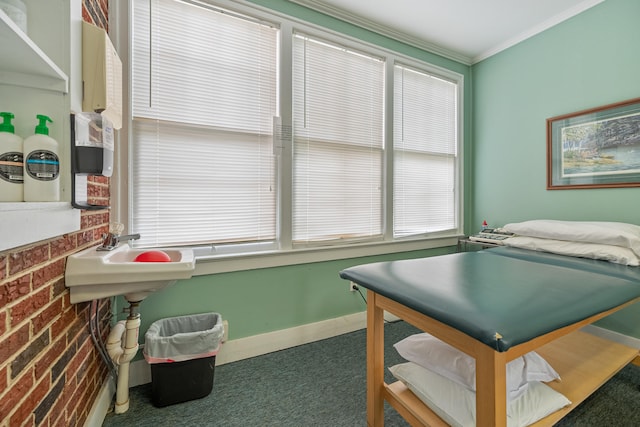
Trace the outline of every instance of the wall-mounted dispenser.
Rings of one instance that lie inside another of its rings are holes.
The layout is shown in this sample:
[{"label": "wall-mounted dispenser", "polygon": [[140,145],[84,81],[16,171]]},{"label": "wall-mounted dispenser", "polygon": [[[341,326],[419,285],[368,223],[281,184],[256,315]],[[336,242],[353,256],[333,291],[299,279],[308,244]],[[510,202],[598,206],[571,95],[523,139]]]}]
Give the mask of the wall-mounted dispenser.
[{"label": "wall-mounted dispenser", "polygon": [[110,177],[113,171],[114,157],[114,128],[110,121],[100,113],[84,113],[71,114],[71,127],[72,145],[71,149],[72,171],[72,207],[89,210],[108,209],[110,206],[88,204],[87,177],[91,175],[99,175]]},{"label": "wall-mounted dispenser", "polygon": [[122,125],[122,63],[105,30],[87,22],[83,22],[82,41],[83,111],[101,112],[103,116],[110,120],[114,129],[120,129]]},{"label": "wall-mounted dispenser", "polygon": [[88,175],[99,175],[110,177],[113,171],[114,157],[114,129],[122,128],[122,63],[105,30],[86,22],[82,22],[82,63],[83,97],[82,107],[85,112],[71,115],[72,191],[72,207],[89,210],[108,209],[108,206],[88,204]]}]

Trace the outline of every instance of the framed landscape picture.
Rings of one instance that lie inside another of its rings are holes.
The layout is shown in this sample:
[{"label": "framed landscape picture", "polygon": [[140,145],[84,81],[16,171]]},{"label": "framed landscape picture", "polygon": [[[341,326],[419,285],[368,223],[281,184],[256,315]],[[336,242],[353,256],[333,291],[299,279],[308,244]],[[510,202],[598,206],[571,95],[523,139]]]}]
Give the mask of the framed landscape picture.
[{"label": "framed landscape picture", "polygon": [[559,189],[603,188],[610,187],[640,187],[640,97],[626,101],[547,119],[547,190]]}]

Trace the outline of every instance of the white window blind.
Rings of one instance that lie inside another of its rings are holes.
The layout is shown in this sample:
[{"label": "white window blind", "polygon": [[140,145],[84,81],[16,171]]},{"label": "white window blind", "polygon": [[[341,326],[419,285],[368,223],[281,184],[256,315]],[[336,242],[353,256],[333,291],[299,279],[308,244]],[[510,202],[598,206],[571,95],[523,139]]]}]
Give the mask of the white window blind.
[{"label": "white window blind", "polygon": [[457,84],[422,71],[396,64],[394,73],[394,237],[400,237],[454,229],[457,227],[456,203],[457,125]]},{"label": "white window blind", "polygon": [[302,34],[294,36],[293,81],[293,216],[292,234],[294,243],[312,243],[377,237],[382,235],[383,227],[382,218],[383,206],[382,201],[384,114],[384,62],[379,58]]},{"label": "white window blind", "polygon": [[273,116],[277,115],[277,49],[278,27],[227,11],[172,0],[134,1],[132,53],[133,70],[132,85],[133,120],[129,198],[136,201],[130,207],[130,229],[141,234],[140,246],[160,246],[203,243],[252,242],[268,241],[276,239],[276,189],[272,134]]}]

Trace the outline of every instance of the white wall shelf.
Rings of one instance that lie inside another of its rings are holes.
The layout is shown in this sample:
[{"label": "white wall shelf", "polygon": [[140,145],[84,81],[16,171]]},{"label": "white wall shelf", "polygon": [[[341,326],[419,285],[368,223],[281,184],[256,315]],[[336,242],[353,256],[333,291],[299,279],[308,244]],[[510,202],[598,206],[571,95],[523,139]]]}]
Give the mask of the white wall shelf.
[{"label": "white wall shelf", "polygon": [[1,9],[0,12],[0,52],[1,61],[0,66],[0,83],[12,85],[30,87],[67,93],[69,89],[68,76],[20,29]]},{"label": "white wall shelf", "polygon": [[15,114],[15,133],[23,137],[33,134],[36,114],[46,114],[54,120],[50,136],[59,142],[61,197],[61,202],[0,202],[0,252],[36,243],[80,230],[80,210],[72,208],[70,201],[70,177],[71,173],[69,116],[71,111],[80,111],[82,98],[81,65],[81,47],[82,5],[81,0],[61,0],[55,1],[25,0],[28,11],[28,36],[0,9],[0,111],[9,111]]},{"label": "white wall shelf", "polygon": [[0,252],[6,250],[52,238],[77,231],[80,223],[80,210],[73,209],[69,202],[23,202],[21,203],[0,203],[0,229],[2,238],[0,240]]}]

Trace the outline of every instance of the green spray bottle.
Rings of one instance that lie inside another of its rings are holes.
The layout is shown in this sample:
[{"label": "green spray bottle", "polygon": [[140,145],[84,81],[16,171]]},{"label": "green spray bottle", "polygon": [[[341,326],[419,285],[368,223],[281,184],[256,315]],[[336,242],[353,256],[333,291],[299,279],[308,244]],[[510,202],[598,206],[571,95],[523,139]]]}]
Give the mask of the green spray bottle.
[{"label": "green spray bottle", "polygon": [[49,136],[49,130],[47,126],[47,122],[54,123],[48,116],[42,115],[36,115],[39,122],[35,129],[35,134],[24,139],[24,201],[31,202],[37,202],[60,201],[60,172],[59,145],[57,141]]},{"label": "green spray bottle", "polygon": [[19,136],[15,135],[15,129],[11,122],[15,114],[8,112],[0,112],[3,121],[0,125],[0,202],[19,202],[23,201],[23,140]]}]

